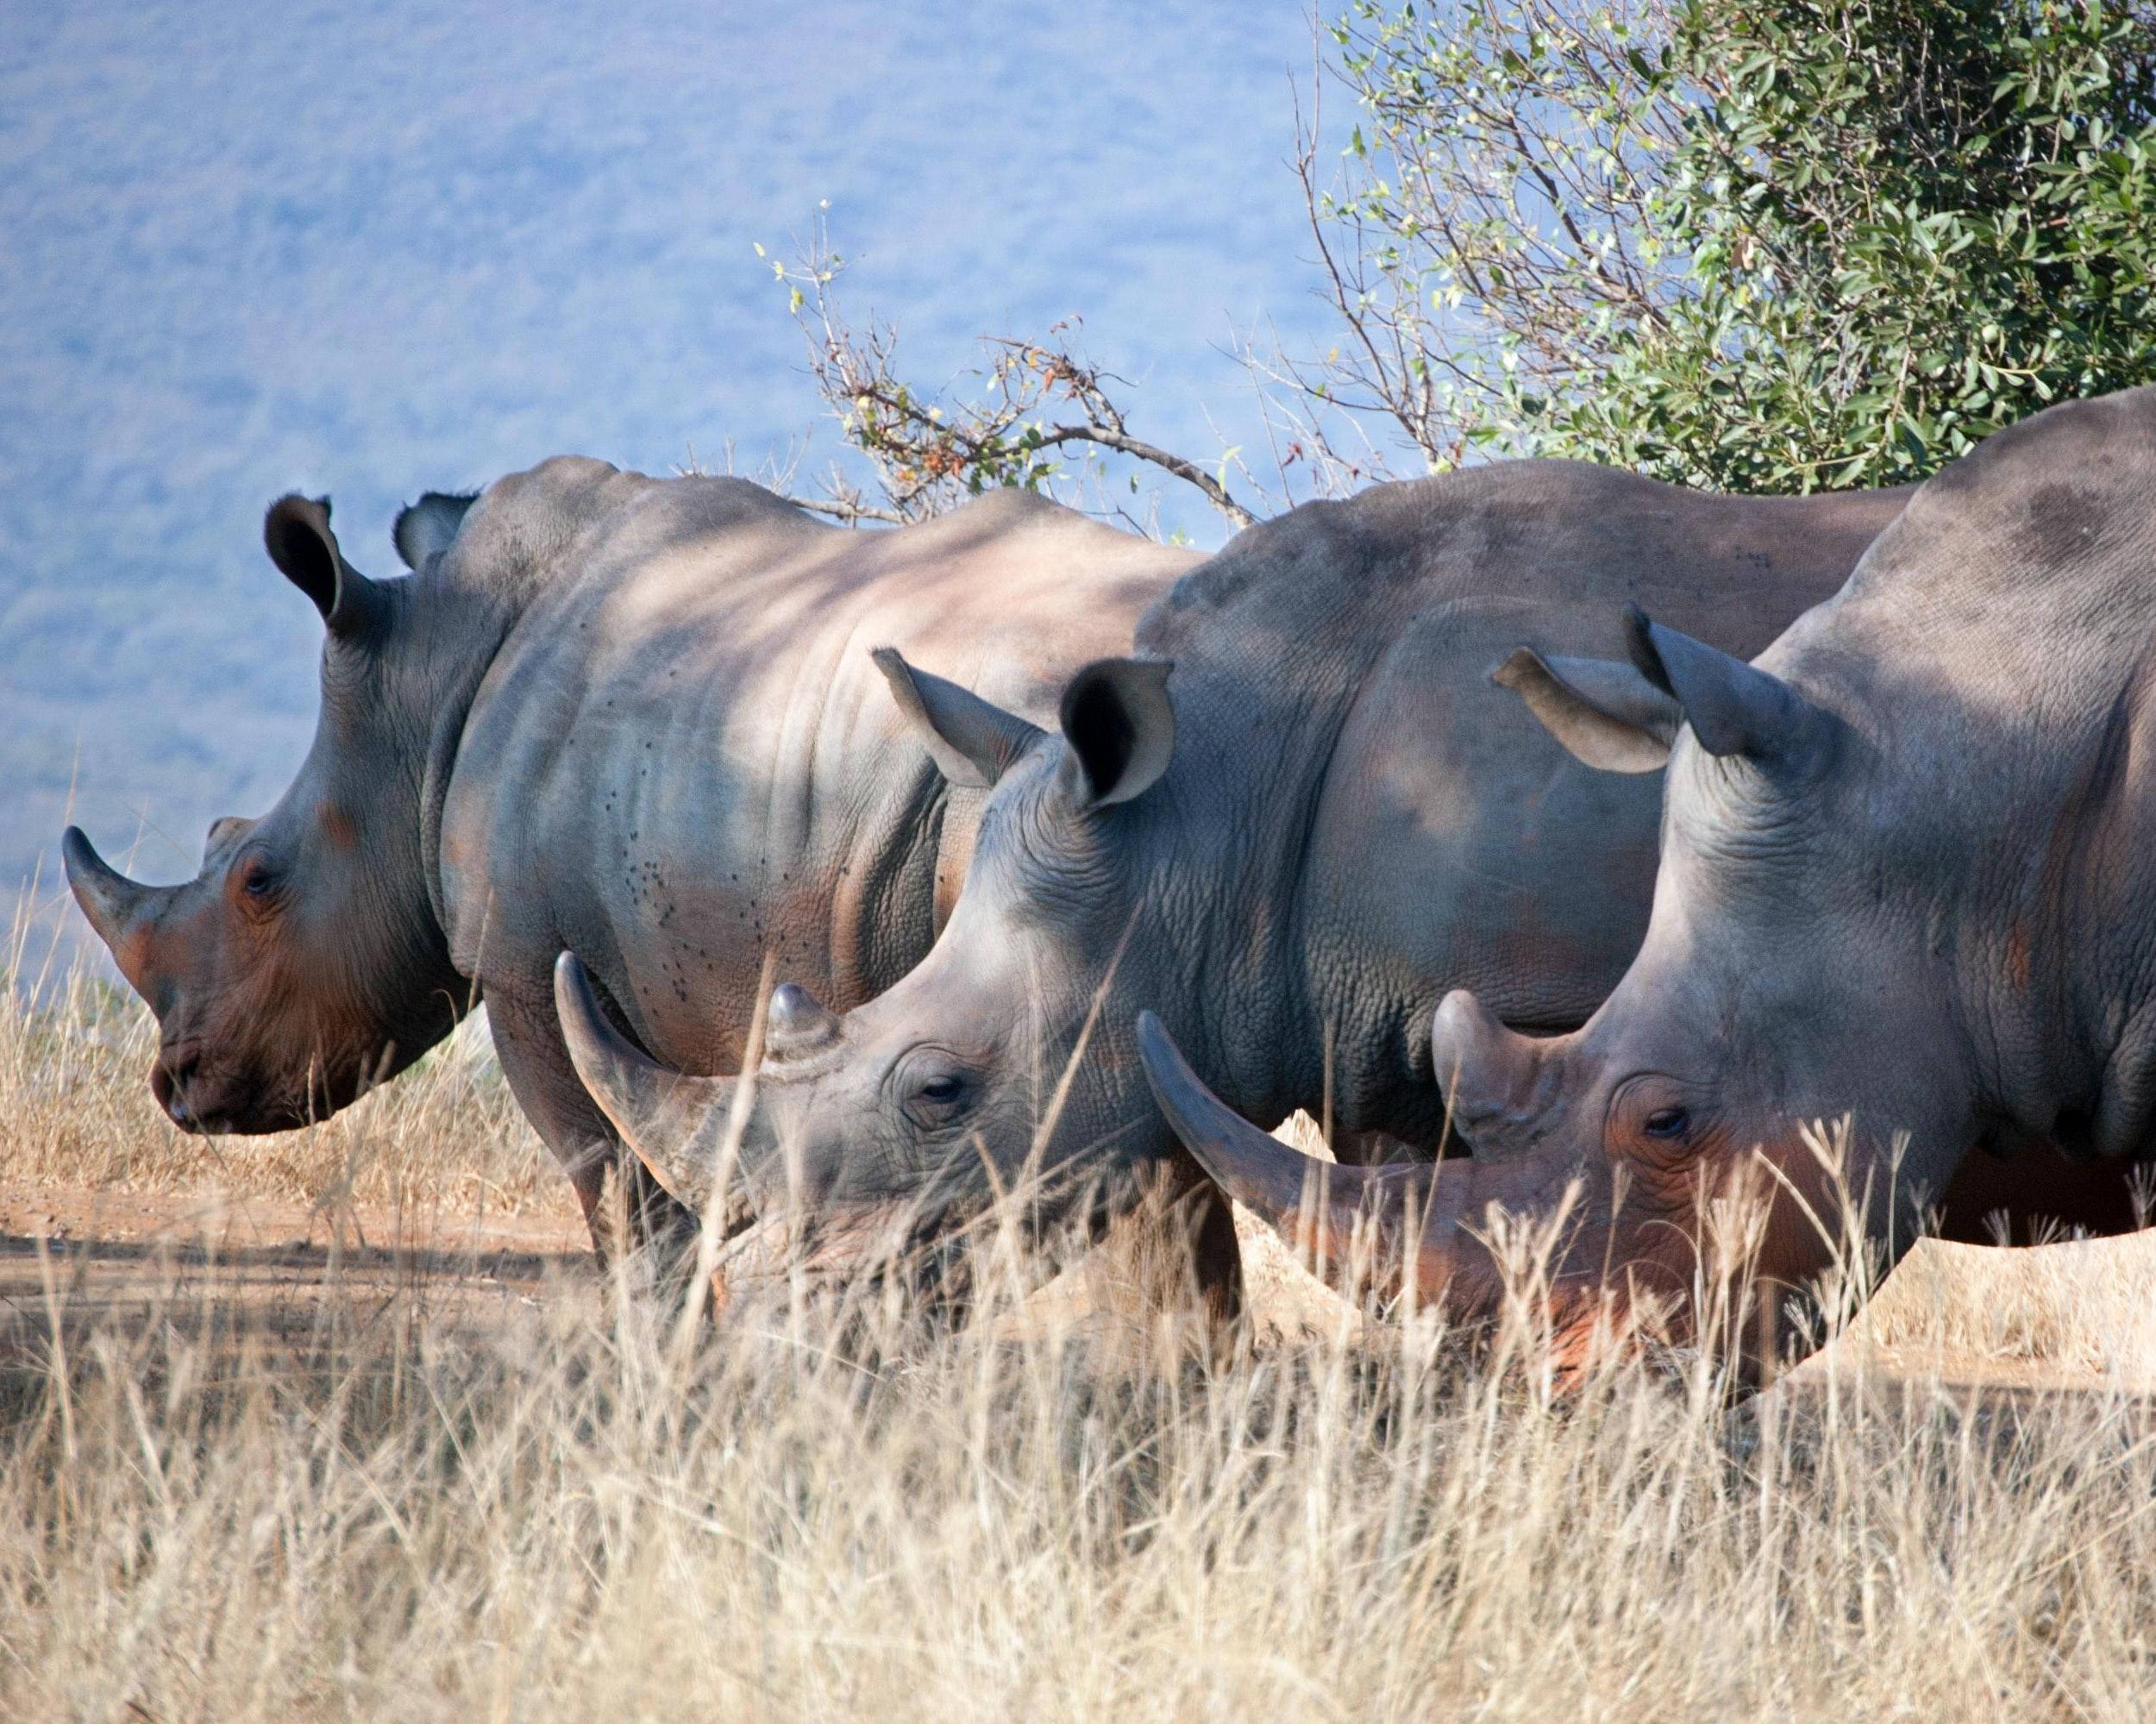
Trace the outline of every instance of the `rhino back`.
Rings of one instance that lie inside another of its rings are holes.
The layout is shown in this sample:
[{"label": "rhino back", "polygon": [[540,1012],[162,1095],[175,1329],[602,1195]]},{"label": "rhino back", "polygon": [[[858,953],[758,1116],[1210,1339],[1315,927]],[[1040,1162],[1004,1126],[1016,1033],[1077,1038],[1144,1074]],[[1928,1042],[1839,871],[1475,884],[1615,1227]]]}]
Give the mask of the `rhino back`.
[{"label": "rhino back", "polygon": [[903,723],[868,653],[883,644],[1045,723],[1071,668],[1126,647],[1136,617],[1192,557],[1111,530],[1024,493],[992,493],[937,522],[884,532],[828,528],[739,480],[648,480],[610,496],[561,542],[551,577],[497,659],[467,725],[442,827],[442,871],[458,964],[486,987],[546,1000],[554,956],[566,946],[586,958],[653,1053],[690,1071],[730,1070],[738,1063],[763,959],[841,1009],[887,987],[924,955],[962,870],[975,812],[970,794],[948,792]]},{"label": "rhino back", "polygon": [[1835,600],[1789,630],[1761,661],[1833,686],[1862,664],[1864,685],[1913,724],[1934,724],[1952,731],[1990,722],[2058,746],[2058,731],[2106,705],[2147,655],[2153,548],[2156,549],[2156,386],[2050,409],[1996,435],[1920,488],[1902,518],[1879,539]]},{"label": "rhino back", "polygon": [[[1578,1024],[1614,985],[1644,932],[1654,875],[1660,776],[1598,774],[1575,762],[1489,674],[1514,649],[1621,659],[1626,604],[1746,656],[1835,588],[1907,499],[1902,492],[1794,500],[1704,496],[1583,463],[1518,462],[1382,487],[1345,503],[1310,506],[1243,535],[1147,616],[1140,643],[1179,661],[1175,687],[1185,730],[1220,736],[1202,795],[1249,805],[1233,816],[1274,856],[1268,878],[1218,912],[1244,921],[1252,896],[1271,900],[1271,919],[1290,924],[1294,975],[1270,997],[1299,1002],[1307,1021],[1230,1032],[1225,1044],[1332,1050],[1337,1118],[1432,1141],[1442,1132],[1442,1100],[1428,1070],[1427,1033],[1437,1001],[1452,987],[1476,987],[1511,1022],[1553,1029]],[[1242,1074],[1245,1095],[1313,1083],[1285,1069]]]},{"label": "rhino back", "polygon": [[2156,386],[2053,408],[2001,432],[1926,484],[1833,599],[1798,619],[1758,660],[1834,712],[1874,745],[1864,754],[1882,784],[1920,774],[1925,787],[1923,830],[1952,843],[2008,821],[2051,823],[2135,783],[2149,755],[2128,745],[2153,718],[2148,690],[2156,612]]}]

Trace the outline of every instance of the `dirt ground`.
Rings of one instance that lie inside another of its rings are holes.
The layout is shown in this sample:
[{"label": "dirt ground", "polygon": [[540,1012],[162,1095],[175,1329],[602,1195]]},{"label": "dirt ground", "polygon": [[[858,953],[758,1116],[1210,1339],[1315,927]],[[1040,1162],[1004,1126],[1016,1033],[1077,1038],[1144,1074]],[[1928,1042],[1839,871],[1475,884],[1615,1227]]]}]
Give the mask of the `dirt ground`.
[{"label": "dirt ground", "polygon": [[343,1206],[334,1210],[255,1197],[235,1199],[66,1188],[0,1187],[0,1360],[16,1363],[48,1347],[57,1313],[75,1326],[134,1328],[154,1313],[216,1309],[256,1332],[297,1338],[306,1334],[334,1304],[340,1316],[411,1302],[465,1331],[494,1328],[517,1307],[596,1294],[597,1278],[583,1226],[569,1217],[473,1213],[462,1215]]},{"label": "dirt ground", "polygon": [[[599,1298],[599,1279],[583,1228],[567,1205],[516,1213],[294,1203],[263,1198],[0,1185],[0,1362],[21,1364],[47,1353],[60,1314],[69,1329],[115,1326],[124,1331],[190,1309],[265,1334],[300,1341],[327,1321],[412,1310],[475,1338],[556,1301]],[[1878,1389],[1906,1385],[2031,1395],[2085,1392],[2156,1396],[2156,1237],[2003,1251],[1925,1243],[1889,1281],[1851,1332],[1786,1379],[1785,1395],[1805,1398],[1839,1382]],[[1300,1269],[1269,1234],[1238,1213],[1252,1314],[1263,1345],[1324,1334],[1362,1321]],[[1028,1307],[1044,1323],[1085,1321],[1097,1299],[1081,1267],[1042,1289]]]}]

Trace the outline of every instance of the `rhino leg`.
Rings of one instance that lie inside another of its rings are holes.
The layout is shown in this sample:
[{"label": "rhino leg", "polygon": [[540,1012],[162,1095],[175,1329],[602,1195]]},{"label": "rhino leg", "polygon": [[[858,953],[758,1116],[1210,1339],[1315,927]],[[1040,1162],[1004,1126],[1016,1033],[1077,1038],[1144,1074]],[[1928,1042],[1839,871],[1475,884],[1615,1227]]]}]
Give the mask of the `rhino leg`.
[{"label": "rhino leg", "polygon": [[2148,1222],[2147,1194],[2153,1169],[2149,1163],[2122,1157],[2070,1157],[2052,1142],[2031,1141],[2005,1157],[1980,1149],[1967,1153],[1938,1202],[1940,1237],[1965,1244],[2027,1245],[2047,1242],[2076,1229],[2099,1238],[2136,1232]]},{"label": "rhino leg", "polygon": [[[490,989],[486,996],[490,1023],[499,1061],[514,1096],[571,1181],[602,1268],[638,1249],[656,1249],[668,1263],[683,1249],[693,1249],[698,1219],[657,1185],[637,1158],[627,1151],[579,1079],[558,1027],[550,992],[541,1005],[521,1000],[504,991]],[[614,1174],[612,1201],[609,1200],[609,1172]]]}]

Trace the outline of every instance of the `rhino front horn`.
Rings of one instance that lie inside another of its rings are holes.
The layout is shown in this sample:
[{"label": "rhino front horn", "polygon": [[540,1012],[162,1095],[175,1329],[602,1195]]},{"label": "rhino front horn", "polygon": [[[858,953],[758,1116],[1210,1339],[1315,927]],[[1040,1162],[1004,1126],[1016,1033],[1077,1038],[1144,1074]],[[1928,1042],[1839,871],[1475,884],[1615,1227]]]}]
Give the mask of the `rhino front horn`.
[{"label": "rhino front horn", "polygon": [[63,863],[73,895],[95,931],[116,957],[126,937],[153,905],[161,890],[135,881],[108,865],[80,829],[70,825],[62,837]]},{"label": "rhino front horn", "polygon": [[628,1146],[670,1194],[700,1213],[710,1195],[718,1139],[728,1117],[732,1079],[694,1076],[659,1065],[618,1032],[605,1017],[587,970],[572,952],[563,951],[555,968],[555,995],[561,1030],[580,1079]]},{"label": "rhino front horn", "polygon": [[1232,1112],[1197,1077],[1156,1016],[1145,1011],[1138,1019],[1138,1044],[1150,1088],[1172,1129],[1218,1187],[1272,1227],[1320,1277],[1352,1301],[1369,1294],[1389,1301],[1412,1282],[1426,1296],[1444,1289],[1462,1310],[1483,1307],[1493,1295],[1486,1265],[1474,1252],[1462,1257],[1451,1249],[1463,1201],[1471,1201],[1479,1169],[1462,1164],[1398,1163],[1376,1169],[1336,1164],[1300,1154]]},{"label": "rhino front horn", "polygon": [[1330,1163],[1294,1150],[1228,1109],[1193,1071],[1159,1019],[1149,1011],[1139,1013],[1137,1040],[1149,1085],[1169,1125],[1219,1188],[1268,1223],[1323,1277],[1339,1282],[1338,1268],[1349,1261],[1358,1226],[1367,1226],[1381,1194],[1371,1170]]}]

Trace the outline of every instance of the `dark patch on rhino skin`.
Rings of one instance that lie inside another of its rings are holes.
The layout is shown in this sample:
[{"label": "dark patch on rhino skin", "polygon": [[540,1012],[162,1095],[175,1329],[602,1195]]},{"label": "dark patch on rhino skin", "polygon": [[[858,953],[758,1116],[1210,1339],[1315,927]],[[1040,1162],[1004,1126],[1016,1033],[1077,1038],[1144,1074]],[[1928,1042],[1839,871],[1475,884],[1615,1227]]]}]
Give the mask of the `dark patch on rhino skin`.
[{"label": "dark patch on rhino skin", "polygon": [[2103,530],[2109,520],[2109,503],[2102,494],[2059,480],[2036,486],[2029,496],[2017,532],[2017,550],[2031,557],[2053,558],[2084,549]]}]

